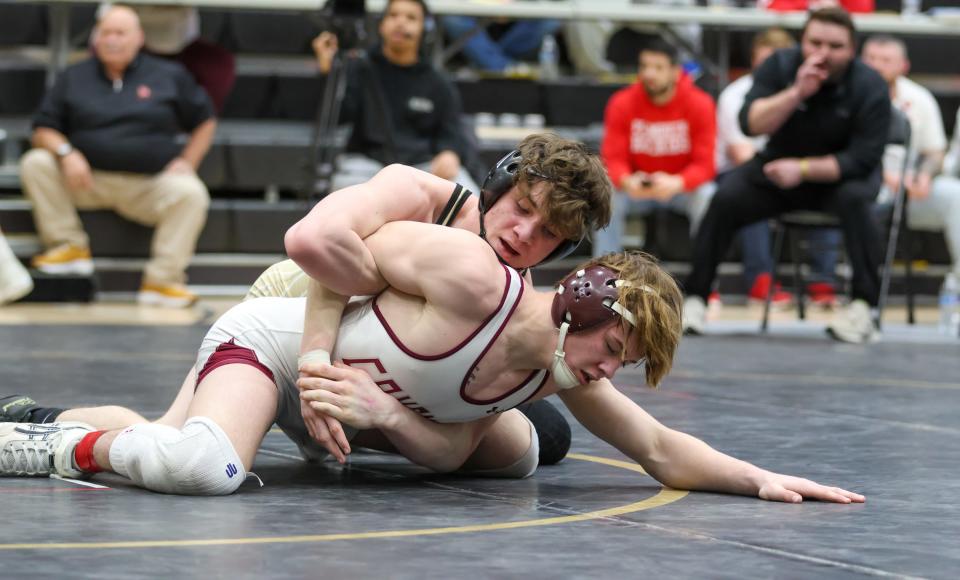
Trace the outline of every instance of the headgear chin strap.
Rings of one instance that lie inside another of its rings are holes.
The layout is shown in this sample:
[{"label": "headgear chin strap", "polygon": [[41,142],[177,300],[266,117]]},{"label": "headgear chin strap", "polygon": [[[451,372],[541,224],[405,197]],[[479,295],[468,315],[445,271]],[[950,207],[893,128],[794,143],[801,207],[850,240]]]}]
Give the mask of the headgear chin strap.
[{"label": "headgear chin strap", "polygon": [[[505,194],[515,185],[517,172],[520,166],[521,154],[519,150],[513,150],[498,161],[486,176],[481,187],[479,206],[480,214],[480,235],[486,240],[486,233],[484,219],[486,212]],[[582,240],[563,240],[541,263],[561,259],[571,254],[579,245]],[[538,174],[533,175],[549,182],[549,177]]]},{"label": "headgear chin strap", "polygon": [[[554,323],[560,330],[551,370],[554,380],[560,389],[568,389],[581,384],[579,379],[571,370],[566,362],[563,347],[567,334],[581,332],[615,320],[619,316],[635,327],[638,323],[634,314],[624,308],[617,300],[619,296],[618,288],[632,284],[618,278],[618,274],[609,268],[601,265],[594,265],[569,275],[560,282],[552,305],[551,312]],[[651,287],[643,286],[644,291],[655,292]]]}]

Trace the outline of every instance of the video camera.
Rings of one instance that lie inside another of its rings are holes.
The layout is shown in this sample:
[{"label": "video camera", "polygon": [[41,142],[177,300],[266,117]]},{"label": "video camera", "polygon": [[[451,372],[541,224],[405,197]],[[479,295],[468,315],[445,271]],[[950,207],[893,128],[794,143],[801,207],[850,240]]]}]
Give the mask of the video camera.
[{"label": "video camera", "polygon": [[362,48],[366,41],[367,34],[366,25],[366,13],[365,0],[328,0],[320,11],[323,27],[334,33],[337,37],[339,48],[346,50],[357,48]]}]

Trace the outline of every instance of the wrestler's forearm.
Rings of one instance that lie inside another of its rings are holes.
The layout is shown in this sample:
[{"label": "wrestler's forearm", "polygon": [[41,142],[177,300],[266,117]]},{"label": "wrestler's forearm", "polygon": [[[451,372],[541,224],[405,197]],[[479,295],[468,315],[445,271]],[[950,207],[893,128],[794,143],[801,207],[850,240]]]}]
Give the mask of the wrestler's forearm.
[{"label": "wrestler's forearm", "polygon": [[304,330],[301,342],[301,354],[320,349],[333,353],[342,314],[349,297],[338,294],[325,287],[315,280],[311,280],[308,287],[304,325]]},{"label": "wrestler's forearm", "polygon": [[604,379],[584,387],[580,387],[561,393],[561,398],[582,424],[594,434],[612,445],[642,466],[646,472],[662,483],[673,488],[757,495],[759,488],[757,482],[764,472],[754,466],[716,451],[699,439],[666,427]]},{"label": "wrestler's forearm", "polygon": [[647,472],[662,483],[676,489],[722,492],[756,497],[760,488],[760,482],[765,472],[758,467],[715,450],[700,439],[687,434],[663,427],[654,445],[656,452],[641,462]]},{"label": "wrestler's forearm", "polygon": [[442,473],[451,472],[461,467],[479,443],[482,431],[481,421],[468,423],[436,423],[403,406],[386,424],[380,427],[381,431],[401,454],[414,463]]}]

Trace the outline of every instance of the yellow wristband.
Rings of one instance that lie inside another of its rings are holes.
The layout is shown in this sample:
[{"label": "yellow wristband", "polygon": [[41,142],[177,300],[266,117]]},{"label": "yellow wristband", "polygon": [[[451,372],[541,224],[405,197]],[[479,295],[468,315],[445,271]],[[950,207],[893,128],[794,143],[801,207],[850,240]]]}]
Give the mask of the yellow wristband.
[{"label": "yellow wristband", "polygon": [[800,174],[801,178],[805,180],[808,176],[809,170],[809,160],[806,158],[801,158],[799,161]]}]

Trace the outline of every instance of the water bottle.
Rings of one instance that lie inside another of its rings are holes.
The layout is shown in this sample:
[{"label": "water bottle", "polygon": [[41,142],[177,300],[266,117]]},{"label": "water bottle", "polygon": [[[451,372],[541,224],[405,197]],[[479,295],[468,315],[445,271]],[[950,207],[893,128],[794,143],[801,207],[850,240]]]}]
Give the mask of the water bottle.
[{"label": "water bottle", "polygon": [[541,80],[553,80],[557,79],[559,75],[558,64],[558,49],[556,40],[553,35],[546,35],[543,39],[539,53],[539,74]]},{"label": "water bottle", "polygon": [[915,16],[920,13],[921,9],[922,0],[902,0],[901,11],[901,17],[910,17]]},{"label": "water bottle", "polygon": [[940,333],[952,336],[957,336],[960,331],[960,284],[955,274],[951,272],[945,278],[939,294],[939,312],[940,316],[939,327]]}]

